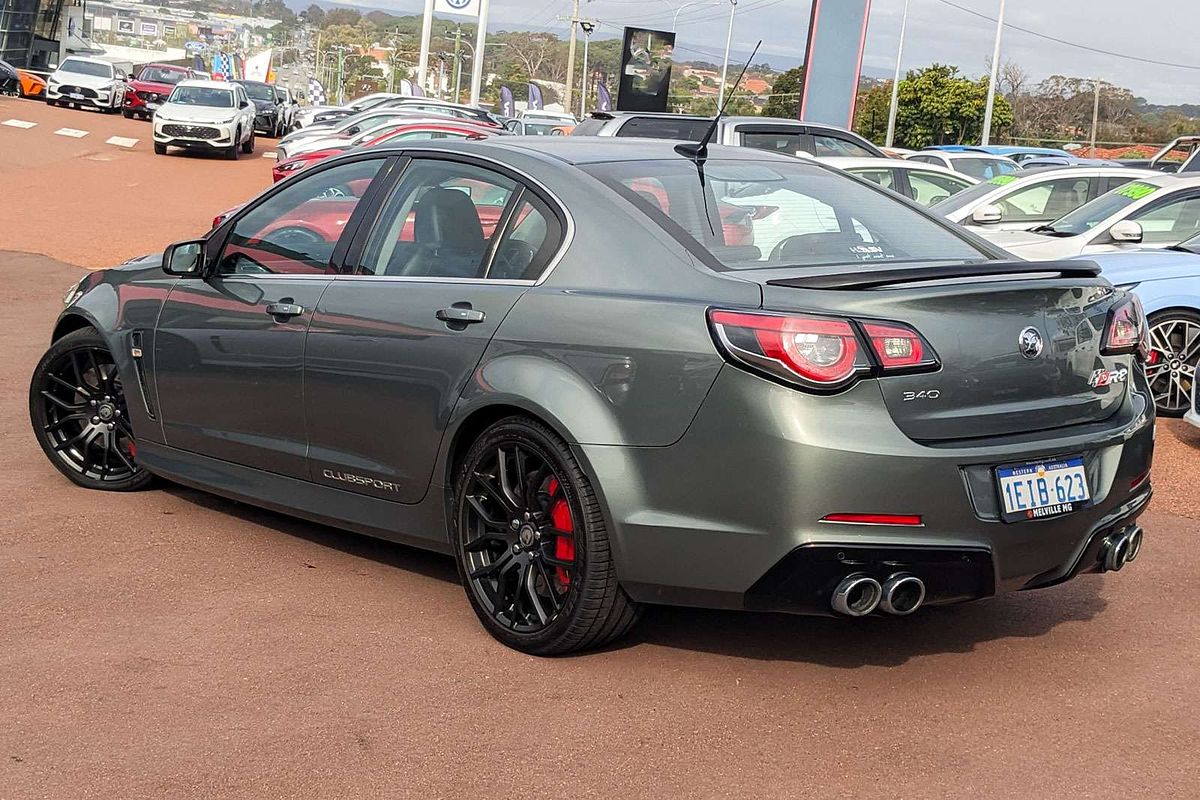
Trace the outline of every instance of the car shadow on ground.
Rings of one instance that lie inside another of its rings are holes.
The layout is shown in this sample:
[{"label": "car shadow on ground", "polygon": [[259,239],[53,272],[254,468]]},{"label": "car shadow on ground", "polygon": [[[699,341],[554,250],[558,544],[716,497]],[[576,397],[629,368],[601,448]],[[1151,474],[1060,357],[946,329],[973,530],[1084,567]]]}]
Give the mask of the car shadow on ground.
[{"label": "car shadow on ground", "polygon": [[[860,619],[809,617],[781,614],[647,606],[642,620],[629,635],[598,652],[578,654],[587,658],[636,647],[653,646],[759,660],[803,662],[848,669],[869,666],[898,666],[921,656],[972,651],[979,644],[997,640],[1041,637],[1062,623],[1087,621],[1100,614],[1108,604],[1099,594],[1103,578],[1087,574],[1058,587],[1011,594],[963,605],[923,609],[905,618],[876,615]],[[294,518],[165,481],[162,490],[184,501],[344,553],[453,584],[460,583],[453,557]]]}]

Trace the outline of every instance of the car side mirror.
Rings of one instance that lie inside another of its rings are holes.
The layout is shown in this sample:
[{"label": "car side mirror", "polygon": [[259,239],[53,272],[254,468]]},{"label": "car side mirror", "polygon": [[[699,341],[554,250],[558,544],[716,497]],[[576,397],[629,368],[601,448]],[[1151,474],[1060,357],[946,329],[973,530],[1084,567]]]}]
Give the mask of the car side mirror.
[{"label": "car side mirror", "polygon": [[239,108],[246,109],[244,108],[249,108],[251,104],[248,100],[243,100],[240,104]]},{"label": "car side mirror", "polygon": [[1142,227],[1139,223],[1129,220],[1124,220],[1114,224],[1108,231],[1110,239],[1115,243],[1137,244],[1142,242],[1144,234]]},{"label": "car side mirror", "polygon": [[192,240],[169,245],[164,252],[162,266],[164,272],[169,275],[182,276],[199,276],[201,272],[203,248],[203,240]]},{"label": "car side mirror", "polygon": [[982,225],[991,225],[1001,223],[1003,216],[1002,210],[999,206],[992,204],[985,204],[976,208],[971,215],[971,220],[973,224]]}]

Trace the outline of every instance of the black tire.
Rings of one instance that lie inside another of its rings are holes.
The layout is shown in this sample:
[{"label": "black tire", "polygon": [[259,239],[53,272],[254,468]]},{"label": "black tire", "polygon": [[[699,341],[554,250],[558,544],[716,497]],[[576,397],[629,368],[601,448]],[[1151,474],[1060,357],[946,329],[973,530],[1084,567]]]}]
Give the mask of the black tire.
[{"label": "black tire", "polygon": [[237,160],[238,158],[240,146],[238,140],[240,137],[240,130],[235,131],[233,143],[225,151],[225,158],[228,160]]},{"label": "black tire", "polygon": [[104,339],[92,327],[69,333],[51,345],[34,371],[29,394],[30,419],[39,444],[52,464],[75,484],[85,488],[112,491],[130,491],[144,488],[154,478],[135,462],[136,446],[130,425],[122,382]]},{"label": "black tire", "polygon": [[157,155],[167,155],[167,145],[161,143],[155,142],[153,145],[154,153]]},{"label": "black tire", "polygon": [[48,106],[58,106],[58,101],[46,97],[45,102]]},{"label": "black tire", "polygon": [[255,149],[255,133],[252,128],[249,136],[246,141],[246,142],[241,145],[241,152],[245,154],[252,154]]},{"label": "black tire", "polygon": [[133,111],[126,109],[122,109],[122,115],[127,119],[134,119],[135,115]]},{"label": "black tire", "polygon": [[[534,655],[551,656],[600,647],[626,634],[639,619],[640,609],[619,586],[605,523],[595,491],[567,445],[552,430],[537,421],[520,416],[503,419],[485,430],[471,446],[455,473],[450,536],[462,583],[474,611],[490,634],[508,647]],[[529,468],[509,472],[511,487],[493,473],[506,471],[505,463],[496,458],[499,451],[522,447],[527,457],[514,456],[512,464]],[[570,531],[570,556],[558,549],[562,538],[554,523],[562,509],[549,504],[565,504]],[[516,495],[528,500],[533,516],[514,505],[502,505]],[[500,489],[502,496],[487,488],[477,495],[471,489],[482,489],[480,480]],[[509,590],[516,592],[511,604],[500,605]],[[485,510],[494,523],[489,526],[479,509]],[[514,570],[516,587],[510,586]]]},{"label": "black tire", "polygon": [[1150,314],[1148,320],[1151,336],[1151,363],[1146,366],[1147,377],[1154,397],[1157,415],[1165,417],[1181,417],[1188,411],[1194,383],[1200,368],[1200,339],[1196,336],[1200,328],[1200,311],[1184,308],[1174,308]]}]

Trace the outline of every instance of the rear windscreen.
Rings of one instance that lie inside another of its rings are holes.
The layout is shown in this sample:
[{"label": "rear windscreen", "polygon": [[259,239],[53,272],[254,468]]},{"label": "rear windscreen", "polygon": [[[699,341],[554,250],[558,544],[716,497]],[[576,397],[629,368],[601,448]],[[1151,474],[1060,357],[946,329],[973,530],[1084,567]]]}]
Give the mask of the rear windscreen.
[{"label": "rear windscreen", "polygon": [[700,141],[711,123],[711,120],[664,116],[666,117],[632,117],[618,130],[617,137],[637,137],[694,141]]}]

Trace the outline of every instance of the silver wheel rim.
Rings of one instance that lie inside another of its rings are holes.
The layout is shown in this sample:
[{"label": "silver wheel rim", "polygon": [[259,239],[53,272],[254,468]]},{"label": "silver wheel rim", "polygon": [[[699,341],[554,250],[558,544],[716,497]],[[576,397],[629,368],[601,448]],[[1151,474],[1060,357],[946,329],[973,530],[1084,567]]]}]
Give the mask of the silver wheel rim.
[{"label": "silver wheel rim", "polygon": [[1200,323],[1188,319],[1167,318],[1150,327],[1151,356],[1146,368],[1147,377],[1158,409],[1166,412],[1181,413],[1189,407],[1193,385],[1200,356]]}]

